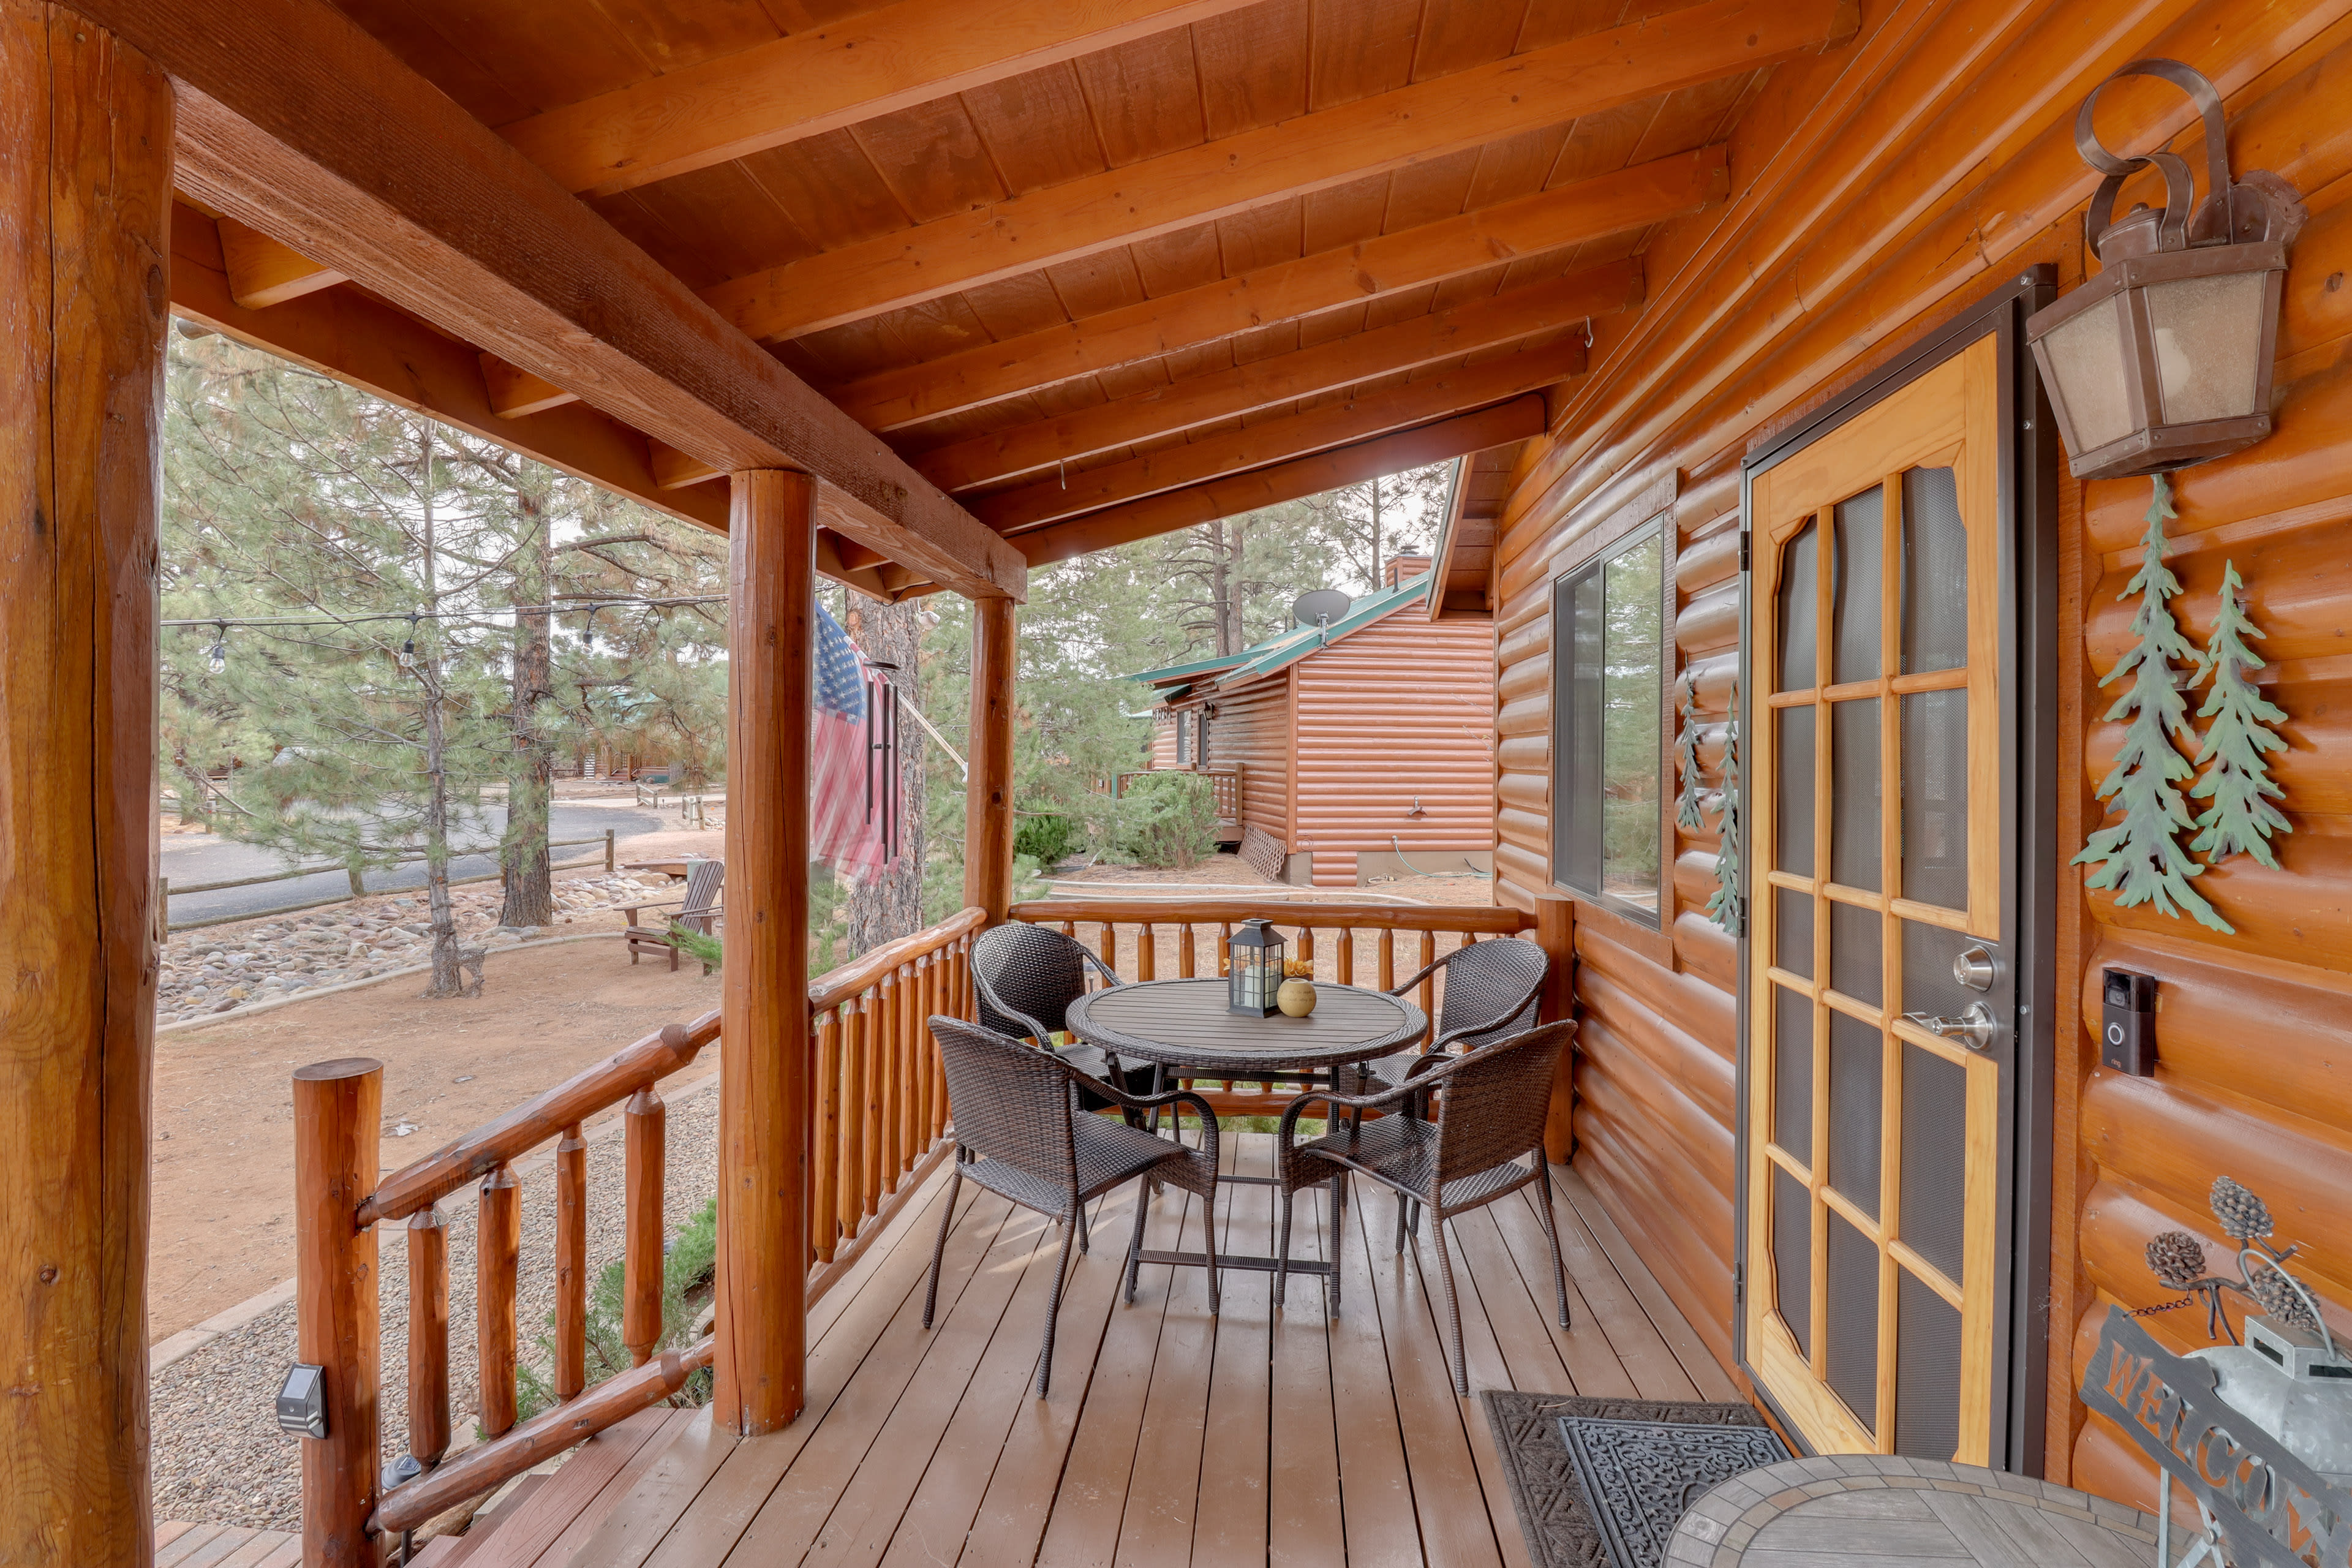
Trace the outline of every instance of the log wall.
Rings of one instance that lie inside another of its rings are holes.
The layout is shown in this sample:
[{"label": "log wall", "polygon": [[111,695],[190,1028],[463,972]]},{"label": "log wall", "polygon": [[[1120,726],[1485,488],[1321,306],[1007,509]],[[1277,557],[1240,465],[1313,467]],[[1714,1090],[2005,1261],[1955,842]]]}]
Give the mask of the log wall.
[{"label": "log wall", "polygon": [[[1232,693],[1214,696],[1217,713],[1210,721],[1210,764],[1239,764],[1243,769],[1243,822],[1258,829],[1290,848],[1292,802],[1289,710],[1292,672],[1286,670]],[[1187,704],[1185,711],[1197,712],[1201,703]]]},{"label": "log wall", "polygon": [[[2107,1301],[2152,1306],[2164,1297],[2140,1257],[2154,1230],[2187,1228],[2225,1258],[2203,1196],[2218,1173],[2264,1194],[2341,1333],[2352,1325],[2352,736],[2338,736],[2352,672],[2341,647],[2352,597],[2352,488],[2338,452],[2352,413],[2352,17],[2343,1],[2162,0],[2071,8],[2037,0],[1961,0],[1942,7],[1866,3],[1853,40],[1778,69],[1732,137],[1733,197],[1724,212],[1666,226],[1651,242],[1647,308],[1598,322],[1593,373],[1559,396],[1550,437],[1529,442],[1515,472],[1495,555],[1497,897],[1526,908],[1549,888],[1549,590],[1651,486],[1672,487],[1676,668],[1696,685],[1699,755],[1711,791],[1718,780],[1738,641],[1738,470],[1741,457],[2034,264],[2054,264],[2063,289],[2083,279],[2082,215],[2095,178],[2073,150],[2072,118],[2087,90],[2126,60],[2171,55],[2208,73],[2225,94],[2235,168],[2272,168],[2301,191],[2314,216],[2292,255],[2270,439],[2179,477],[2172,566],[2186,591],[2174,607],[2192,641],[2209,631],[2223,561],[2235,560],[2273,663],[2256,678],[2290,717],[2276,774],[2293,823],[2274,871],[2236,860],[2198,884],[2239,930],[2233,937],[2082,891],[2079,868],[2042,867],[2059,889],[2059,1041],[2047,1475],[2123,1499],[2152,1500],[2152,1472],[2119,1435],[2087,1418],[2072,1393]],[[1732,1356],[1734,944],[1699,912],[1713,886],[1715,802],[1705,832],[1678,835],[1668,929],[1651,933],[1585,904],[1578,909],[1576,1164],[1719,1357]],[[2118,603],[2148,499],[2146,479],[2061,488],[2061,857],[2071,857],[2102,818],[2093,793],[2118,743],[2096,683],[2123,649],[2131,607]],[[2150,1081],[2096,1069],[2099,973],[2113,964],[2158,976],[2160,1068]],[[2190,116],[2179,95],[2126,82],[2102,97],[2099,124],[2110,145],[2190,147]],[[2185,1310],[2149,1319],[2151,1331],[2184,1349],[2202,1339]]]}]

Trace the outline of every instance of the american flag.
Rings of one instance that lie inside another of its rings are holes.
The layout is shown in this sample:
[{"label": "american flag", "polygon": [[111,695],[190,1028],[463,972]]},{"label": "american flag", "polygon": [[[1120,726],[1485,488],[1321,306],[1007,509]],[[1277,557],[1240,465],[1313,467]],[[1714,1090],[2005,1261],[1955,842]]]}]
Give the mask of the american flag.
[{"label": "american flag", "polygon": [[894,756],[881,750],[877,721],[886,712],[890,699],[879,674],[871,670],[839,623],[819,604],[816,627],[817,660],[813,742],[811,850],[813,858],[831,862],[838,875],[855,881],[886,868],[894,858],[898,780]]}]

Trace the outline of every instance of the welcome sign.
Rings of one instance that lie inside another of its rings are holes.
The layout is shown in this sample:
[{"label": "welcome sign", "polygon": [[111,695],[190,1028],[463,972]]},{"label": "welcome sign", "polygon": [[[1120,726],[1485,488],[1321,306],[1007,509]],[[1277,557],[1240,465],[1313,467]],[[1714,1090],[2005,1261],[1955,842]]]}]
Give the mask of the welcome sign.
[{"label": "welcome sign", "polygon": [[2352,1568],[2352,1495],[2329,1485],[2219,1396],[2211,1366],[2166,1352],[2122,1308],[2111,1307],[2081,1391],[2084,1405],[2115,1421],[2198,1499],[2216,1520],[2235,1563],[2285,1568]]}]

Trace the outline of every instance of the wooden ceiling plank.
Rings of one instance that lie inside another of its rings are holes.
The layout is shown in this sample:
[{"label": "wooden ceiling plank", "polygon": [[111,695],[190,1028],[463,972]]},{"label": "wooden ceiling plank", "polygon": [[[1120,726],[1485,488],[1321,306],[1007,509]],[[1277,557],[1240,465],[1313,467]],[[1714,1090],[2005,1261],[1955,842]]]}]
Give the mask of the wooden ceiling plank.
[{"label": "wooden ceiling plank", "polygon": [[1492,408],[1388,436],[1374,441],[1157,496],[1021,535],[1013,542],[1034,567],[1435,462],[1542,433],[1545,424],[1545,399],[1532,395]]},{"label": "wooden ceiling plank", "polygon": [[1242,8],[1256,0],[903,0],[808,32],[796,33],[507,125],[501,133],[570,191],[608,195],[950,97],[987,83],[1095,53]]},{"label": "wooden ceiling plank", "polygon": [[[215,258],[226,251],[212,219],[185,202],[174,202],[170,289],[174,314],[500,446],[686,522],[724,532],[729,518],[725,489],[665,491],[653,468],[652,442],[593,408],[578,404],[523,425],[509,420],[495,405],[481,370],[488,356],[358,289],[319,292],[270,308],[252,309],[236,302],[229,276]],[[818,568],[824,574],[878,595],[888,590],[872,566],[880,557],[860,550],[856,561],[845,558],[855,547],[829,533],[819,534]]]},{"label": "wooden ceiling plank", "polygon": [[493,410],[502,419],[520,418],[578,401],[577,395],[486,352],[478,357]]},{"label": "wooden ceiling plank", "polygon": [[232,296],[239,306],[253,310],[268,308],[348,280],[343,275],[306,258],[287,246],[229,217],[219,218],[219,240]]},{"label": "wooden ceiling plank", "polygon": [[1642,100],[1820,49],[1850,37],[1859,25],[1855,0],[1703,0],[1698,4],[1611,29],[907,228],[718,285],[705,298],[754,338],[792,337],[1094,250],[1122,245],[1373,174],[1468,151],[1515,133]]},{"label": "wooden ceiling plank", "polygon": [[681,283],[323,0],[79,0],[81,11],[136,47],[177,82],[177,183],[199,202],[276,237],[475,346],[569,388],[625,424],[722,468],[806,469],[843,495],[844,531],[929,578],[972,596],[1024,596],[1027,572],[1016,553],[752,342],[732,330]]},{"label": "wooden ceiling plank", "polygon": [[1159,390],[1046,420],[990,432],[940,447],[916,459],[918,471],[950,491],[962,489],[1160,436],[1517,341],[1637,303],[1643,292],[1639,261],[1630,259],[1288,353],[1181,381]]},{"label": "wooden ceiling plank", "polygon": [[1724,150],[1717,145],[1236,276],[923,363],[887,370],[830,390],[838,405],[870,429],[892,430],[1274,323],[1382,297],[1698,209],[1727,195],[1729,181]]},{"label": "wooden ceiling plank", "polygon": [[971,510],[984,522],[1008,535],[1038,524],[1348,444],[1451,416],[1558,384],[1583,372],[1584,345],[1572,342],[1528,351],[1484,364],[1436,373],[1393,387],[1207,436],[1120,463],[1068,473],[1066,488],[1056,479],[974,498]]}]

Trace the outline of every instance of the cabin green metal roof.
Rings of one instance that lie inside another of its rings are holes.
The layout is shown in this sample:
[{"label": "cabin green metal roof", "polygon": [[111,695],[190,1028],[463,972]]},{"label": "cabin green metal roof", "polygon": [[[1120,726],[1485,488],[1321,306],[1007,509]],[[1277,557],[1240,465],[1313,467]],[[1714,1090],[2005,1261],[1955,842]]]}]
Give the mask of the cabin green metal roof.
[{"label": "cabin green metal roof", "polygon": [[1152,685],[1187,675],[1195,678],[1178,689],[1162,694],[1162,703],[1190,693],[1195,685],[1213,685],[1220,689],[1237,687],[1275,673],[1424,597],[1433,579],[1428,572],[1391,588],[1354,599],[1348,612],[1327,627],[1297,627],[1263,640],[1236,655],[1141,672],[1128,679]]}]

